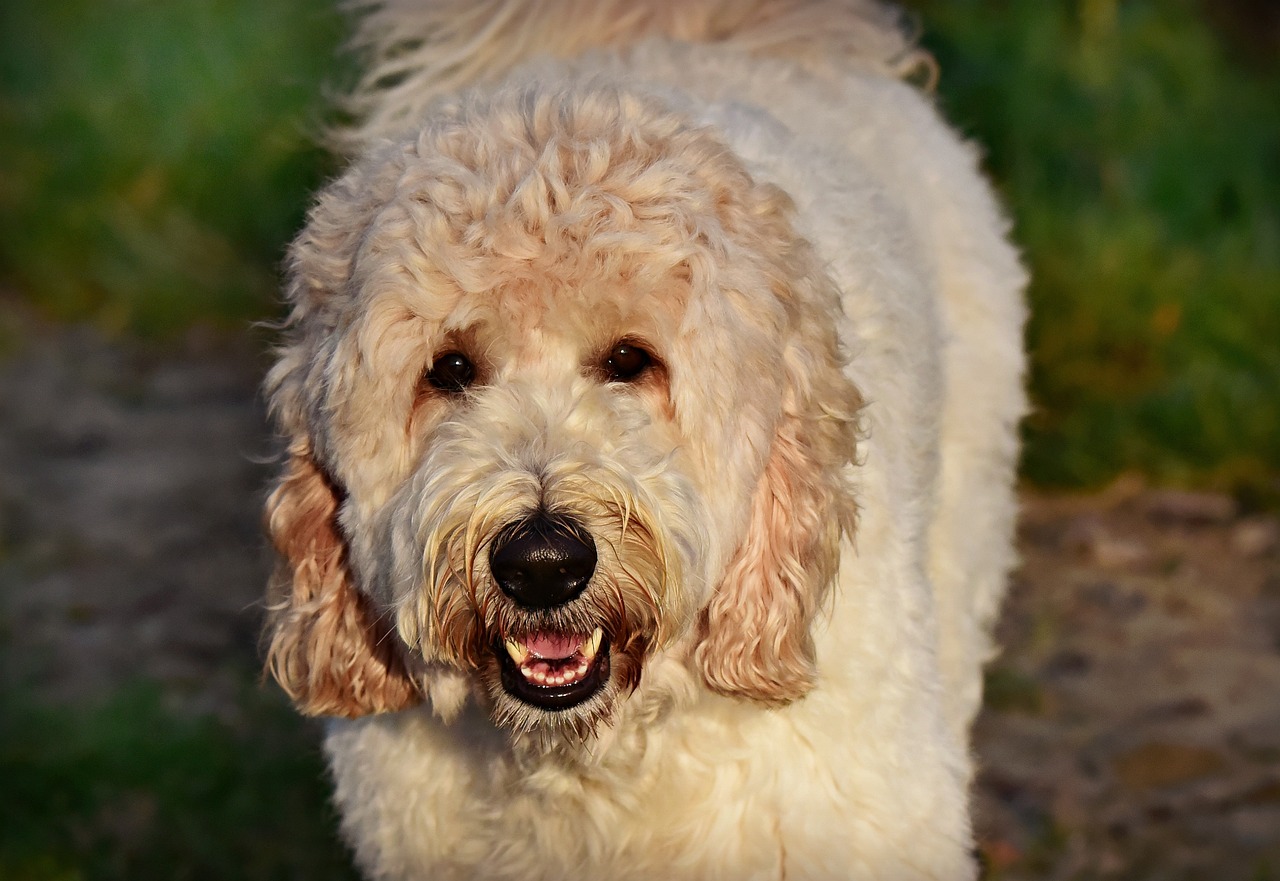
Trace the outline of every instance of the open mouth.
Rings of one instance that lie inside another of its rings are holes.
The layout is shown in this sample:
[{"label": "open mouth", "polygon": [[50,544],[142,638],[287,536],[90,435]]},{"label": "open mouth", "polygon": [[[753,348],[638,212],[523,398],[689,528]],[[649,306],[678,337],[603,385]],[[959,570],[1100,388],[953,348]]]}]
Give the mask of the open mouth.
[{"label": "open mouth", "polygon": [[506,639],[493,649],[499,661],[503,688],[512,696],[541,709],[554,710],[568,709],[587,700],[599,690],[608,679],[609,665],[608,641],[599,627],[589,634],[539,632]]}]

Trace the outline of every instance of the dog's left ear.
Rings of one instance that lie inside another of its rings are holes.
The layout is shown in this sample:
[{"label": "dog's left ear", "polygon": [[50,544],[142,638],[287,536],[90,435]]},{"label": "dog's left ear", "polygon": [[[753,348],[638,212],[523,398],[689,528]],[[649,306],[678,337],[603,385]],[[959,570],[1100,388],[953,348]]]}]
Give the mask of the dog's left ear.
[{"label": "dog's left ear", "polygon": [[780,428],[754,498],[747,534],[702,616],[700,641],[694,657],[709,688],[722,694],[773,704],[786,703],[806,695],[816,680],[815,652],[810,626],[825,597],[837,568],[842,524],[852,519],[852,507],[839,474],[833,477],[818,458],[800,420],[788,417]]},{"label": "dog's left ear", "polygon": [[721,694],[781,705],[806,695],[817,676],[814,644],[810,629],[838,570],[841,535],[852,531],[856,510],[847,472],[855,452],[860,394],[843,370],[844,362],[830,315],[840,307],[833,286],[820,270],[807,273],[796,288],[779,294],[794,311],[793,339],[783,357],[788,372],[780,416],[766,463],[752,500],[747,532],[702,615],[695,662],[709,688]]}]

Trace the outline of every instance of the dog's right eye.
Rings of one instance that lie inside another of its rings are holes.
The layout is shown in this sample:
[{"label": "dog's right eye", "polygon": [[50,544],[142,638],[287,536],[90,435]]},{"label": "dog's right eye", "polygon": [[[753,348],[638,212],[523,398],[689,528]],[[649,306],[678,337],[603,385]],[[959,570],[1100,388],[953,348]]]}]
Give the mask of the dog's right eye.
[{"label": "dog's right eye", "polygon": [[475,366],[460,352],[449,352],[436,357],[426,377],[427,381],[435,388],[450,394],[457,394],[463,391],[474,382],[476,374]]}]

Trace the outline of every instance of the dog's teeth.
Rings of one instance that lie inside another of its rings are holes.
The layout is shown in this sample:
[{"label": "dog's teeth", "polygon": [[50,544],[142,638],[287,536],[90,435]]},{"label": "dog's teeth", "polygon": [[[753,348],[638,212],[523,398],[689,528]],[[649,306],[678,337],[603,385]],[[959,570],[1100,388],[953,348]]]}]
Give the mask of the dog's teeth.
[{"label": "dog's teeth", "polygon": [[[546,660],[527,648],[524,644],[514,639],[504,639],[505,649],[515,662],[520,673],[526,681],[540,686],[557,687],[580,681],[586,676],[603,641],[603,631],[598,627],[579,647],[573,658]],[[572,666],[566,664],[574,659],[578,662]]]},{"label": "dog's teeth", "polygon": [[603,634],[601,628],[596,628],[593,632],[588,640],[580,647],[580,652],[584,658],[588,661],[594,658],[599,649],[602,639]]},{"label": "dog's teeth", "polygon": [[513,639],[508,638],[504,641],[504,645],[509,655],[518,666],[522,666],[530,654],[520,643]]}]

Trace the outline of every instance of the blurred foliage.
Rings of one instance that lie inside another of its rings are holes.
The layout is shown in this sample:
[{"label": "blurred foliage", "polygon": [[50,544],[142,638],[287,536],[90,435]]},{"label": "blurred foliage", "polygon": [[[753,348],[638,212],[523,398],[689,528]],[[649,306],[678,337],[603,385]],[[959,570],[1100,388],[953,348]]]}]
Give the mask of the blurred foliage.
[{"label": "blurred foliage", "polygon": [[[961,130],[983,144],[1032,269],[1031,380],[1037,409],[1027,424],[1025,474],[1043,484],[1095,484],[1130,468],[1163,480],[1276,490],[1280,451],[1280,68],[1274,53],[1233,51],[1194,0],[916,0],[928,46],[941,61],[940,103]],[[314,187],[331,169],[313,142],[323,114],[323,83],[332,82],[342,23],[326,3],[313,0],[49,0],[0,6],[0,279],[58,318],[93,320],[109,328],[162,333],[201,318],[241,320],[271,312],[277,264]],[[1248,32],[1247,0],[1222,0],[1211,7],[1247,10],[1235,18],[1237,35]]]},{"label": "blurred foliage", "polygon": [[328,4],[294,0],[45,0],[0,5],[0,279],[32,298],[53,318],[94,320],[109,329],[164,333],[200,318],[244,319],[270,310],[282,246],[300,223],[307,195],[324,174],[324,155],[313,145],[324,105],[320,85],[331,70],[343,24]]},{"label": "blurred foliage", "polygon": [[314,734],[286,707],[259,694],[248,696],[242,705],[248,721],[239,729],[210,718],[190,719],[165,710],[157,689],[138,685],[98,707],[72,711],[34,705],[19,692],[0,693],[0,877],[6,881],[132,881],[155,878],[208,881],[308,878],[314,881],[353,881],[357,877],[334,831],[336,823],[328,804],[328,784]]},{"label": "blurred foliage", "polygon": [[926,0],[914,4],[926,25],[925,43],[941,62],[940,100],[948,116],[986,149],[986,162],[1014,216],[1016,236],[1032,272],[1030,342],[1035,411],[1028,423],[1024,473],[1036,482],[1093,485],[1129,468],[1172,482],[1203,482],[1273,493],[1280,468],[1280,64],[1240,65],[1191,0],[1056,0],[1040,3],[980,0]]}]

